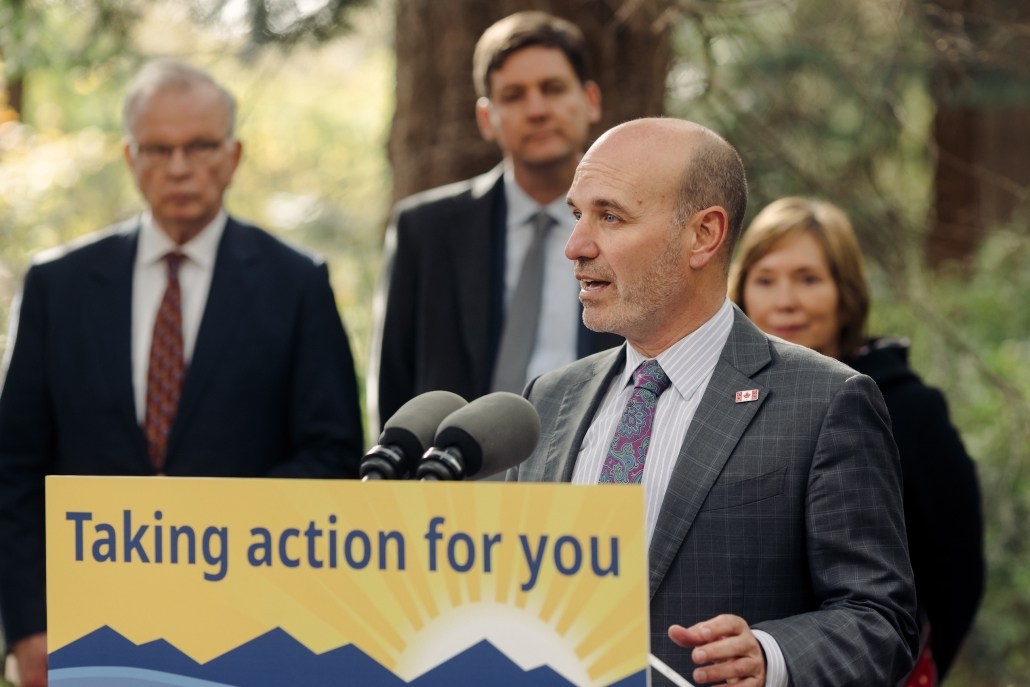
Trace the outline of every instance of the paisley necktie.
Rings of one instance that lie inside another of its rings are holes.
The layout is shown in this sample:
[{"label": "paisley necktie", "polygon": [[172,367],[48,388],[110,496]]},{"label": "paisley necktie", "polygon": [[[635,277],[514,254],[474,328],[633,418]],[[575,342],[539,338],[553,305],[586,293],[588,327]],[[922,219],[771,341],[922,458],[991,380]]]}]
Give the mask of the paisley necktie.
[{"label": "paisley necktie", "polygon": [[609,448],[598,483],[613,483],[632,484],[641,482],[659,396],[672,384],[657,360],[645,360],[633,373],[635,387],[625,407],[614,437]]}]

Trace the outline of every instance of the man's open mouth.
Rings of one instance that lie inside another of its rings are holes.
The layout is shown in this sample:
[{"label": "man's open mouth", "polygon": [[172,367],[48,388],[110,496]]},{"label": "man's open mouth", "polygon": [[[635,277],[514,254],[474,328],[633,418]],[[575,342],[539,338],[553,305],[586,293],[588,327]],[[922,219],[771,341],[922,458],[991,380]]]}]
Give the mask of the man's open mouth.
[{"label": "man's open mouth", "polygon": [[608,281],[580,278],[581,289],[585,291],[593,291],[601,289],[610,284]]}]

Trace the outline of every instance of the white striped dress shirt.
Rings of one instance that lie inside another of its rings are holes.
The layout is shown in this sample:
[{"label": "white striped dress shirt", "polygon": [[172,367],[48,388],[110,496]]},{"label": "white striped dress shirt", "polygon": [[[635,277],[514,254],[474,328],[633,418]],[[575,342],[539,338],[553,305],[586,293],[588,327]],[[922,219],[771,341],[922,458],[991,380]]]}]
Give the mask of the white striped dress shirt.
[{"label": "white striped dress shirt", "polygon": [[[672,383],[659,397],[646,456],[642,482],[645,493],[645,521],[646,541],[649,546],[670,479],[689,427],[728,339],[734,321],[734,312],[728,297],[715,315],[700,327],[657,356],[657,360]],[[584,438],[571,480],[575,484],[597,484],[612,440],[634,388],[633,373],[647,358],[627,343],[626,364],[620,374],[614,377]],[[788,675],[781,649],[773,636],[760,630],[752,630],[766,657],[766,687],[786,687]]]},{"label": "white striped dress shirt", "polygon": [[[659,397],[646,456],[642,480],[645,491],[645,516],[646,542],[650,542],[670,478],[688,429],[728,338],[733,322],[733,309],[727,298],[715,315],[700,327],[656,357],[672,385]],[[627,344],[626,364],[621,373],[613,379],[585,437],[576,462],[572,480],[573,484],[597,484],[613,438],[634,387],[633,372],[647,358]]]}]

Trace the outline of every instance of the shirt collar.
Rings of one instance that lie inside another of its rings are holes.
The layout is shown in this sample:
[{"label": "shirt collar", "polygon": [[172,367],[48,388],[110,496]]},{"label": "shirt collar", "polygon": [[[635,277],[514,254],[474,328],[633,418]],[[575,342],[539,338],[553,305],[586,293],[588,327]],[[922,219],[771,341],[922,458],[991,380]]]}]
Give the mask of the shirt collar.
[{"label": "shirt collar", "polygon": [[542,206],[534,200],[520,187],[515,178],[513,168],[506,163],[504,174],[504,188],[507,205],[507,221],[509,227],[518,227],[528,224],[534,216],[542,210],[546,211],[561,226],[570,230],[575,226],[575,221],[569,209],[564,195],[560,196],[546,206]]},{"label": "shirt collar", "polygon": [[214,219],[186,244],[179,246],[157,225],[149,209],[144,212],[141,218],[141,225],[137,250],[137,263],[144,265],[150,265],[160,261],[169,253],[177,251],[185,255],[189,260],[206,269],[213,269],[221,237],[224,232],[228,217],[223,207]]},{"label": "shirt collar", "polygon": [[[727,297],[718,311],[700,327],[683,338],[657,356],[657,360],[677,391],[685,399],[689,398],[714,368],[728,338],[733,322],[733,309],[730,301]],[[621,376],[622,388],[632,383],[633,373],[640,364],[648,359],[627,342],[626,364]]]}]

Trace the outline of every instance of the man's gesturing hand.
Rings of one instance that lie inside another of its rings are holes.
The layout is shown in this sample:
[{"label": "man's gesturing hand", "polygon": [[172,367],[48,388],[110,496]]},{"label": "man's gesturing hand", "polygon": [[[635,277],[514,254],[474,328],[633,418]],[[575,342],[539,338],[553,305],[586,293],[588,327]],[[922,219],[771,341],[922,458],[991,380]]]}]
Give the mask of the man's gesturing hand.
[{"label": "man's gesturing hand", "polygon": [[20,679],[18,683],[21,687],[47,687],[48,681],[48,671],[47,635],[45,632],[28,636],[14,644],[11,648],[17,662],[17,668]]},{"label": "man's gesturing hand", "polygon": [[693,680],[699,684],[716,683],[729,683],[745,687],[765,687],[766,667],[763,651],[758,641],[743,618],[733,615],[722,615],[687,628],[677,625],[670,626],[668,633],[673,642],[682,647],[689,648],[693,647],[692,660],[701,667],[694,671]]}]

